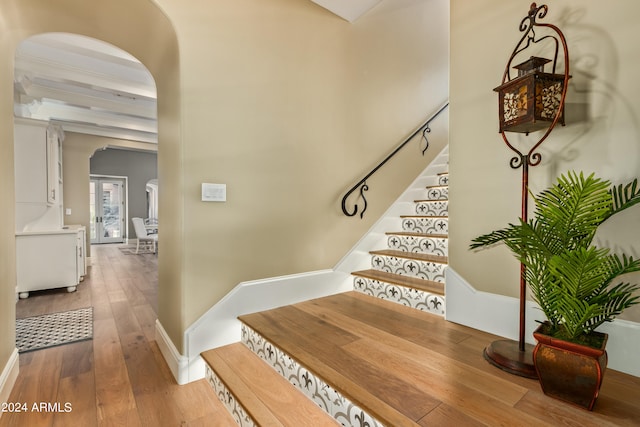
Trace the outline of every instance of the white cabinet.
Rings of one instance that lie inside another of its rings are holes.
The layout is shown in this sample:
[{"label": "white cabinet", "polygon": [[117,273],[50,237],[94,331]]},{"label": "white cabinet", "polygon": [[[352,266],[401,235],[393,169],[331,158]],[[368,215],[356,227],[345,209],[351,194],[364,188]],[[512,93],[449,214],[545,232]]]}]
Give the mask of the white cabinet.
[{"label": "white cabinet", "polygon": [[17,290],[21,298],[27,298],[31,291],[55,288],[66,288],[70,292],[75,291],[77,286],[86,274],[85,253],[86,231],[82,226],[63,227],[62,162],[62,146],[63,134],[61,128],[42,121],[26,119],[16,119],[14,125],[14,137],[16,249]]},{"label": "white cabinet", "polygon": [[52,126],[47,126],[46,135],[47,175],[47,202],[49,205],[62,204],[62,136],[58,129]]},{"label": "white cabinet", "polygon": [[62,230],[49,232],[34,232],[20,233],[16,235],[17,283],[17,288],[20,298],[27,298],[31,291],[66,287],[69,292],[75,291],[78,283],[77,252],[77,232],[73,230]]},{"label": "white cabinet", "polygon": [[46,130],[49,123],[30,120],[16,120],[14,127],[14,157],[16,202],[20,207],[20,204],[47,204],[47,179],[48,171]]},{"label": "white cabinet", "polygon": [[86,261],[86,227],[79,225],[70,225],[66,228],[76,231],[77,245],[77,283],[83,280],[87,272]]},{"label": "white cabinet", "polygon": [[46,122],[27,119],[16,119],[14,123],[14,152],[16,211],[16,231],[44,231],[62,228],[63,222],[62,209],[63,205],[62,188],[62,147],[63,133],[59,126],[52,125]]}]

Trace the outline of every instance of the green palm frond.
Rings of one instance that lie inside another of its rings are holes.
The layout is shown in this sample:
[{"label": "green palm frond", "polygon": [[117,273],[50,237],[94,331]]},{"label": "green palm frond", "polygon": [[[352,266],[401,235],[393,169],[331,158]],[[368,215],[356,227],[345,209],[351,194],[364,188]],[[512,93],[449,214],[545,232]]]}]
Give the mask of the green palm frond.
[{"label": "green palm frond", "polygon": [[597,228],[610,214],[612,200],[609,192],[610,182],[595,178],[593,174],[587,177],[571,172],[565,176],[561,176],[555,185],[541,193],[535,200],[536,206],[535,217],[545,225],[545,229],[549,231],[561,241],[564,248],[573,248],[590,244]]},{"label": "green palm frond", "polygon": [[556,184],[533,198],[535,205],[534,219],[520,222],[478,237],[472,240],[470,248],[475,249],[504,243],[525,267],[525,278],[534,299],[538,303],[554,331],[566,339],[576,340],[580,335],[587,334],[605,322],[611,321],[625,309],[640,302],[639,286],[626,283],[612,286],[613,281],[620,275],[640,270],[640,261],[624,255],[620,257],[603,248],[593,247],[592,242],[599,225],[615,214],[640,202],[640,190],[637,179],[628,184],[612,187],[609,181],[598,179],[593,174],[586,176],[581,173],[570,172],[559,178]]},{"label": "green palm frond", "polygon": [[613,203],[609,217],[640,202],[640,189],[638,185],[638,179],[635,180],[623,186],[622,184],[612,187],[610,191],[612,196]]}]

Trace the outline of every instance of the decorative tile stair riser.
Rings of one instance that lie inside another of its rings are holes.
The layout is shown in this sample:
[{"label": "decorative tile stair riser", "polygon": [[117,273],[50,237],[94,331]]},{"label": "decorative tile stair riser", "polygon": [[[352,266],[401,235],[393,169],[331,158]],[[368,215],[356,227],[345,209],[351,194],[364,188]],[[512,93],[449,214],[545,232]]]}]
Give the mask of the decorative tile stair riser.
[{"label": "decorative tile stair riser", "polygon": [[16,347],[20,353],[86,340],[92,339],[93,333],[93,307],[89,307],[80,309],[25,318],[21,319],[16,319]]},{"label": "decorative tile stair riser", "polygon": [[255,427],[259,426],[255,422],[242,406],[241,404],[232,392],[225,385],[211,368],[209,365],[205,365],[205,378],[213,389],[216,395],[226,408],[240,427]]},{"label": "decorative tile stair riser", "polygon": [[258,333],[243,323],[242,328],[242,342],[254,353],[279,373],[322,409],[329,414],[341,425],[347,427],[359,427],[363,426],[374,427],[385,427],[381,423],[313,373],[308,370],[279,348],[268,341]]},{"label": "decorative tile stair riser", "polygon": [[448,256],[448,239],[444,237],[417,235],[417,236],[395,234],[388,237],[387,244],[390,249],[408,252],[422,253],[443,256]]},{"label": "decorative tile stair riser", "polygon": [[[445,300],[444,291],[445,273],[448,263],[448,195],[449,175],[447,170],[436,172],[432,171],[419,181],[427,186],[423,190],[411,189],[411,194],[422,198],[413,200],[413,212],[400,216],[401,230],[387,231],[387,249],[370,251],[371,270],[386,273],[380,277],[370,271],[351,272],[354,276],[354,290],[366,294],[438,315],[444,316]],[[438,165],[448,164],[444,157]]]},{"label": "decorative tile stair riser", "polygon": [[444,298],[443,296],[412,288],[390,284],[385,282],[368,278],[358,277],[354,277],[354,290],[372,296],[394,302],[409,307],[441,316],[445,314]]}]

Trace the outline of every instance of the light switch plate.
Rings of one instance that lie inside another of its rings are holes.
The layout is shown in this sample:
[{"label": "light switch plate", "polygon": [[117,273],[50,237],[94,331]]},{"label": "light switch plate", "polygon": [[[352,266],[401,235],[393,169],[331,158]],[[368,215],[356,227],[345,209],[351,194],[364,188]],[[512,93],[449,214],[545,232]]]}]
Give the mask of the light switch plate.
[{"label": "light switch plate", "polygon": [[201,200],[203,201],[226,202],[226,184],[202,183],[201,194]]}]

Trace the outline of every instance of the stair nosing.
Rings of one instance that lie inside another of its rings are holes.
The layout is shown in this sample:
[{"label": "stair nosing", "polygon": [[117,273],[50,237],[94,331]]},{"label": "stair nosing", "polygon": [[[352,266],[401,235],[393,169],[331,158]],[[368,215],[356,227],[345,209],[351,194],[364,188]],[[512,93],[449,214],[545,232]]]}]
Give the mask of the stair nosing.
[{"label": "stair nosing", "polygon": [[448,257],[440,255],[434,255],[426,253],[414,252],[403,251],[390,249],[385,249],[381,250],[375,250],[368,252],[373,255],[391,256],[393,257],[410,259],[428,262],[432,262],[442,264],[448,264]]},{"label": "stair nosing", "polygon": [[403,287],[416,289],[437,295],[444,296],[444,283],[434,281],[415,277],[396,274],[373,269],[353,271],[352,275],[380,281]]},{"label": "stair nosing", "polygon": [[[260,336],[267,342],[292,359],[296,363],[333,389],[343,398],[357,406],[368,415],[380,422],[387,419],[388,415],[392,413],[399,417],[416,426],[418,425],[397,410],[397,409],[373,395],[369,394],[370,398],[364,399],[362,397],[354,396],[353,390],[348,391],[349,387],[344,387],[344,385],[333,384],[330,379],[333,375],[327,372],[333,371],[347,382],[357,387],[360,387],[357,383],[343,375],[333,367],[323,364],[314,369],[313,364],[308,360],[316,356],[305,350],[301,350],[302,354],[293,354],[289,351],[284,349],[262,332],[254,328],[250,322],[245,319],[253,314],[248,314],[237,317],[242,324],[253,331]],[[380,407],[385,407],[384,411],[387,415],[381,415]],[[371,399],[377,401],[372,403]]]},{"label": "stair nosing", "polygon": [[[272,403],[265,401],[264,396],[252,389],[245,379],[238,376],[234,378],[235,382],[230,385],[230,379],[226,375],[221,375],[212,365],[212,359],[217,359],[216,366],[220,363],[228,370],[233,371],[237,370],[230,365],[225,357],[217,354],[218,349],[224,351],[225,348],[233,346],[241,347],[250,357],[257,359],[255,362],[259,362],[261,369],[265,369],[272,378],[279,378],[275,380],[295,393],[289,393],[297,398],[304,399],[304,404],[308,411],[311,410],[315,414],[322,415],[321,417],[331,421],[333,425],[338,425],[337,421],[329,414],[318,406],[285,378],[271,366],[263,360],[242,342],[238,342],[200,353],[202,357],[213,372],[235,398],[238,405],[240,405],[257,425],[262,425],[267,422],[270,425],[285,427],[288,423],[273,411]],[[238,384],[244,389],[241,394],[248,397],[252,402],[247,405],[246,397],[244,401],[238,395],[239,391],[232,388]]]},{"label": "stair nosing", "polygon": [[405,236],[418,237],[437,238],[448,239],[448,235],[446,234],[438,234],[420,233],[414,232],[400,231],[397,231],[393,232],[385,232],[386,235],[398,235]]}]

